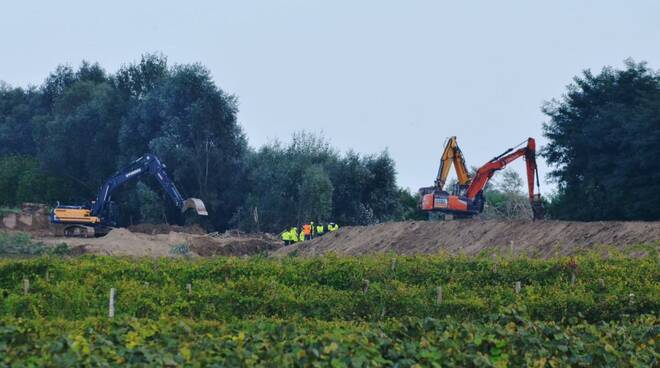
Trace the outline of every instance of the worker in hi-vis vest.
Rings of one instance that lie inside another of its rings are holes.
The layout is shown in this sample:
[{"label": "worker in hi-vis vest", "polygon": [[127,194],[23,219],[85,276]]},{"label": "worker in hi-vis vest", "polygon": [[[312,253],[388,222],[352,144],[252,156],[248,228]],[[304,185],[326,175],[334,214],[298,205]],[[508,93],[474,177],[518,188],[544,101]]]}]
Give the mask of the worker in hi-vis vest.
[{"label": "worker in hi-vis vest", "polygon": [[296,226],[293,226],[290,231],[290,239],[292,244],[298,242],[298,230]]},{"label": "worker in hi-vis vest", "polygon": [[304,240],[310,240],[311,238],[312,232],[312,228],[310,224],[304,224],[303,227],[303,236]]},{"label": "worker in hi-vis vest", "polygon": [[322,224],[320,224],[316,226],[316,232],[318,236],[320,236],[324,235],[325,231],[325,226]]},{"label": "worker in hi-vis vest", "polygon": [[290,231],[286,230],[281,233],[281,238],[283,241],[285,246],[291,244],[290,237]]}]

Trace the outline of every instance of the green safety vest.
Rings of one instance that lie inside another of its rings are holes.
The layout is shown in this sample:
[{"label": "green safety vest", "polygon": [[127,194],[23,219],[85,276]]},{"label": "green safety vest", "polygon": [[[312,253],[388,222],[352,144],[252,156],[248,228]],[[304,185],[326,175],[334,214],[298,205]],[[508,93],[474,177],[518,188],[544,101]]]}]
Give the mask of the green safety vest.
[{"label": "green safety vest", "polygon": [[333,225],[329,225],[328,228],[329,231],[332,232],[338,230],[339,227],[336,223],[333,227]]},{"label": "green safety vest", "polygon": [[320,225],[316,227],[316,230],[317,234],[323,234],[324,232],[324,226]]},{"label": "green safety vest", "polygon": [[284,231],[283,233],[282,231],[281,238],[282,240],[286,241],[290,240],[290,235],[289,231]]}]

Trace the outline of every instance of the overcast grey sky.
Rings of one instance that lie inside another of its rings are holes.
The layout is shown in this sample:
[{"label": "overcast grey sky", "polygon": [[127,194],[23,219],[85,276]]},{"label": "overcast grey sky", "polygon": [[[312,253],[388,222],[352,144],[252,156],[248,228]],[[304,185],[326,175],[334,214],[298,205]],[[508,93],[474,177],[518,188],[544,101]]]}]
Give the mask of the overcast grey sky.
[{"label": "overcast grey sky", "polygon": [[[79,65],[81,60],[97,61],[111,73],[124,63],[137,61],[144,52],[162,52],[173,63],[199,62],[210,69],[219,87],[240,97],[239,120],[254,148],[276,139],[287,142],[294,131],[322,132],[338,149],[369,153],[388,149],[397,164],[399,185],[413,189],[432,184],[445,137],[456,134],[469,165],[480,165],[503,150],[533,135],[543,144],[540,130],[545,118],[539,110],[544,100],[560,97],[573,76],[588,68],[597,71],[606,65],[621,67],[625,58],[648,61],[652,68],[660,68],[660,1],[309,1],[109,1],[105,3],[89,1],[13,1],[0,4],[0,79],[16,86],[39,84],[59,64]],[[511,167],[522,173],[525,164],[516,161]],[[541,165],[542,176],[548,171],[545,165]]]}]

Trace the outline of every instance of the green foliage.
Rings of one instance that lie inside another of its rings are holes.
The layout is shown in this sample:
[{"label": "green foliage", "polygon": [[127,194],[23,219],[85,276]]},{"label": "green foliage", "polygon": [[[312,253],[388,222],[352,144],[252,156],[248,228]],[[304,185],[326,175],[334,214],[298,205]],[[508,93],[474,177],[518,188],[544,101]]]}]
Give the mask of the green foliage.
[{"label": "green foliage", "polygon": [[[657,256],[643,259],[581,257],[574,260],[470,259],[435,256],[401,257],[378,257],[342,258],[332,257],[308,259],[224,258],[194,261],[182,259],[134,260],[105,257],[66,259],[0,260],[0,366],[115,366],[338,366],[342,367],[487,366],[653,366],[658,360],[660,277]],[[108,289],[117,288],[116,318],[107,319]],[[443,301],[436,305],[435,288],[443,285]],[[31,280],[29,293],[25,294],[21,284],[24,278]],[[523,284],[522,292],[516,295],[513,286],[519,279]],[[575,283],[571,283],[571,274],[577,275]]]},{"label": "green foliage", "polygon": [[258,209],[259,229],[277,233],[283,228],[310,221],[332,221],[341,224],[367,224],[400,218],[401,208],[398,191],[395,181],[394,163],[386,152],[373,156],[361,156],[353,152],[342,155],[333,150],[325,140],[305,132],[294,134],[291,145],[284,146],[277,141],[249,154],[247,180],[244,186],[248,193],[246,200],[233,221],[238,227],[248,230],[256,228],[254,209]]},{"label": "green foliage", "polygon": [[399,189],[399,199],[401,207],[401,212],[396,220],[404,221],[409,220],[424,220],[428,219],[428,214],[421,210],[419,205],[420,199],[419,193],[412,194],[408,189]]},{"label": "green foliage", "polygon": [[190,247],[186,244],[180,244],[176,245],[173,245],[170,250],[170,254],[188,257],[191,253]]},{"label": "green foliage", "polygon": [[299,217],[299,223],[305,222],[305,219],[317,219],[317,221],[326,222],[331,220],[332,206],[332,194],[334,189],[326,171],[321,166],[313,165],[303,172],[298,191],[300,200],[297,200]]},{"label": "green foliage", "polygon": [[[153,152],[167,163],[169,172],[175,181],[187,195],[203,199],[211,215],[209,219],[195,218],[196,222],[208,220],[209,227],[222,229],[227,227],[232,215],[243,200],[245,194],[241,184],[244,178],[247,143],[235,117],[238,110],[236,97],[227,94],[215,85],[208,70],[197,64],[170,67],[166,72],[154,74],[157,81],[146,83],[152,87],[143,91],[144,97],[132,102],[120,132],[119,141],[123,157],[131,161],[146,152]],[[177,219],[178,212],[166,201],[170,218]],[[155,60],[143,60],[144,70],[149,70]],[[142,79],[155,77],[148,75]]]},{"label": "green foliage", "polygon": [[21,209],[19,208],[1,207],[0,208],[0,217],[3,217],[8,214],[17,214],[21,213]]},{"label": "green foliage", "polygon": [[556,168],[550,176],[558,182],[558,194],[548,210],[553,217],[574,220],[660,220],[660,159],[660,103],[660,75],[642,63],[637,64],[628,59],[625,70],[617,70],[607,67],[595,76],[589,69],[575,79],[562,99],[548,102],[542,110],[551,119],[544,127],[544,134],[550,142],[543,150],[543,157]]},{"label": "green foliage", "polygon": [[523,193],[523,180],[517,172],[507,168],[498,173],[494,184],[484,191],[484,196],[486,201],[486,205],[483,212],[480,217],[487,219],[528,219],[532,217],[532,211],[528,196]]},{"label": "green foliage", "polygon": [[4,156],[0,158],[0,204],[7,206],[17,206],[24,202],[40,202],[50,203],[56,201],[58,197],[62,197],[66,192],[66,186],[64,181],[58,178],[44,174],[39,167],[38,161],[33,158],[25,156]]},{"label": "green foliage", "polygon": [[146,223],[159,223],[163,222],[165,213],[165,204],[166,200],[165,196],[160,196],[146,185],[142,182],[138,182],[136,186],[136,190],[129,195],[129,198],[134,197],[137,205],[140,217],[138,221]]},{"label": "green foliage", "polygon": [[169,318],[154,320],[91,318],[78,322],[16,319],[4,318],[0,322],[0,366],[168,366],[297,367],[320,366],[343,367],[378,367],[385,366],[408,367],[500,367],[593,366],[628,367],[653,366],[658,361],[657,338],[660,328],[657,316],[642,316],[629,321],[594,324],[578,321],[565,327],[554,323],[532,321],[519,316],[513,311],[504,311],[485,323],[461,323],[451,319],[429,319],[408,318],[375,323],[327,322],[312,320],[286,320],[266,318],[228,322],[182,320]]},{"label": "green foliage", "polygon": [[[224,229],[245,196],[240,184],[244,177],[247,143],[236,120],[237,106],[236,97],[225,94],[212,80],[209,71],[197,64],[169,67],[163,55],[145,55],[140,62],[124,66],[114,75],[108,74],[97,64],[83,62],[77,70],[67,66],[60,66],[46,79],[42,86],[28,90],[0,85],[0,205],[13,206],[25,200],[52,203],[58,200],[66,203],[81,204],[93,199],[100,185],[118,169],[147,152],[157,153],[168,166],[169,173],[185,196],[204,198],[210,214],[205,223],[209,228]],[[162,220],[165,214],[170,223],[183,223],[185,219],[168,199],[158,198],[162,203],[158,205],[152,192],[163,193],[153,180],[145,179],[137,194],[133,194],[134,182],[112,194],[122,209],[121,225],[143,220]]]},{"label": "green foliage", "polygon": [[31,119],[35,113],[39,111],[41,107],[39,103],[39,92],[33,89],[12,88],[6,84],[0,81],[0,156],[11,155],[34,155],[36,151],[36,146],[33,139]]},{"label": "green foliage", "polygon": [[402,207],[395,181],[394,163],[387,153],[363,156],[350,152],[342,157],[322,139],[306,133],[296,133],[289,147],[274,143],[251,153],[237,120],[238,104],[236,96],[227,94],[214,83],[209,71],[199,64],[169,66],[164,55],[147,54],[138,62],[124,66],[114,74],[108,74],[99,65],[85,62],[77,69],[62,65],[52,72],[41,87],[27,90],[0,85],[0,205],[13,206],[25,201],[82,204],[94,198],[100,185],[118,169],[148,152],[158,155],[167,166],[168,172],[184,196],[203,198],[210,215],[205,218],[195,216],[183,217],[151,178],[141,178],[142,183],[128,183],[114,192],[112,198],[120,207],[119,226],[140,222],[199,223],[209,230],[221,230],[234,226],[251,231],[279,231],[284,227],[309,221],[332,221],[342,224],[366,224],[402,218]]},{"label": "green foliage", "polygon": [[[102,257],[63,260],[59,259],[10,260],[0,261],[0,287],[7,297],[0,302],[0,316],[77,319],[104,316],[107,312],[107,294],[111,287],[117,290],[117,316],[148,318],[184,316],[199,319],[226,320],[264,316],[279,318],[312,318],[324,320],[376,320],[407,317],[450,317],[465,321],[483,321],[486,316],[504,307],[524,308],[526,318],[564,323],[573,317],[593,322],[622,319],[643,314],[653,314],[660,310],[660,269],[657,258],[638,259],[616,258],[604,260],[594,257],[578,258],[576,263],[563,259],[543,261],[524,259],[506,260],[449,258],[438,256],[396,257],[396,268],[392,270],[392,257],[383,257],[291,259],[274,260],[257,257],[249,259],[223,258],[208,260],[165,259],[136,261]],[[32,293],[24,295],[20,284],[23,277],[32,280]],[[436,289],[443,286],[443,302],[436,305]],[[519,280],[523,286],[520,294],[515,294],[514,285]],[[52,280],[43,280],[47,269]],[[192,283],[192,293],[188,293],[186,286]],[[364,280],[370,280],[365,292]],[[572,274],[576,275],[575,283],[571,282]]]},{"label": "green foliage", "polygon": [[48,247],[42,243],[38,242],[34,242],[29,234],[21,232],[9,233],[0,232],[0,256],[5,257],[39,256],[44,255],[52,255],[61,256],[68,255],[70,250],[67,244],[63,243],[59,244],[54,247]]}]

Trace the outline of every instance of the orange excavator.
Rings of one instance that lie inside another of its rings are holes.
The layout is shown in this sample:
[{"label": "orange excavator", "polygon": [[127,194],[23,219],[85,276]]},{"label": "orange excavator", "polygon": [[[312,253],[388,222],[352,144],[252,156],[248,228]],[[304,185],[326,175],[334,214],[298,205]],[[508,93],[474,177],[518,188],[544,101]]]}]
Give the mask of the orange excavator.
[{"label": "orange excavator", "polygon": [[[485,187],[496,171],[501,170],[513,161],[521,157],[525,158],[526,166],[529,198],[534,220],[541,219],[545,216],[540,193],[534,193],[534,183],[539,187],[538,169],[536,163],[536,147],[534,138],[528,138],[526,146],[519,148],[510,148],[500,155],[495,157],[478,169],[474,177],[470,179],[465,163],[464,157],[457,144],[456,137],[451,137],[446,144],[439,170],[434,186],[420,189],[421,202],[420,206],[423,211],[444,213],[458,217],[471,217],[483,211],[485,201],[483,191]],[[444,185],[452,163],[456,170],[458,181],[457,189],[451,194],[444,190]]]}]

